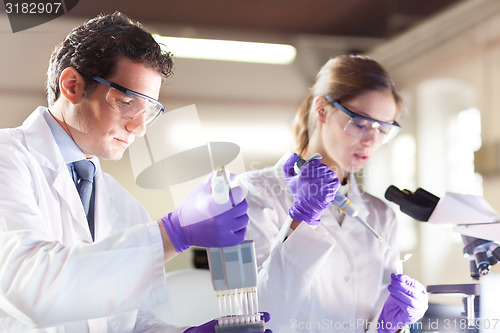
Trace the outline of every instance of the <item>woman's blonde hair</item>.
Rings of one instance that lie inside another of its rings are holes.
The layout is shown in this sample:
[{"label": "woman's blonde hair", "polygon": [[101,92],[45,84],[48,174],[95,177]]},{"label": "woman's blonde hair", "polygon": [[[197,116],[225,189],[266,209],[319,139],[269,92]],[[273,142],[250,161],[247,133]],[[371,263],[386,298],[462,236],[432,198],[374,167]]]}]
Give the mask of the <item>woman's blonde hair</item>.
[{"label": "woman's blonde hair", "polygon": [[315,84],[310,88],[309,94],[302,102],[295,117],[294,124],[294,130],[296,145],[296,151],[299,155],[305,152],[308,145],[311,135],[315,129],[316,124],[314,114],[310,112],[311,106],[315,97],[320,96],[328,96],[341,103],[354,98],[368,91],[379,91],[383,92],[387,91],[392,94],[396,103],[399,115],[404,106],[403,100],[398,93],[392,80],[386,70],[378,63],[374,60],[366,56],[354,55],[341,55],[327,61],[322,67],[316,76]]}]

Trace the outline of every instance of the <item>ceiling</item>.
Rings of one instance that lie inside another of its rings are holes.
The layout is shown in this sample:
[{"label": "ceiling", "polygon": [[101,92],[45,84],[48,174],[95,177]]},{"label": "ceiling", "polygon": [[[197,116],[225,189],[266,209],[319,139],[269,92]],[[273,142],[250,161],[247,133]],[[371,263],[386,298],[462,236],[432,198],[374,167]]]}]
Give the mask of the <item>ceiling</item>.
[{"label": "ceiling", "polygon": [[135,19],[148,24],[156,23],[203,28],[245,31],[249,32],[291,34],[309,34],[354,37],[364,37],[388,39],[463,0],[254,0],[250,2],[241,0],[145,0],[141,1],[107,0],[81,0],[67,15],[71,16],[89,18],[99,13],[107,13],[119,10]]}]

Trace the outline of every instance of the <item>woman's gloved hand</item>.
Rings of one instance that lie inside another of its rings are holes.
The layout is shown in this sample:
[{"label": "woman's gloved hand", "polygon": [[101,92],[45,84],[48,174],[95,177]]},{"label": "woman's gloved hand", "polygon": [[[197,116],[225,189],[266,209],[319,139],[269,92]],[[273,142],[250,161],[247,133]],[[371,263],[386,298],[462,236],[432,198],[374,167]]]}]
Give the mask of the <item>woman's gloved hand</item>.
[{"label": "woman's gloved hand", "polygon": [[298,158],[297,154],[293,153],[290,157],[283,165],[283,170],[287,183],[293,194],[293,203],[289,210],[290,217],[299,222],[303,221],[311,225],[318,225],[320,222],[320,216],[323,210],[331,204],[340,186],[340,183],[335,173],[326,165],[317,159],[310,161],[303,166],[298,175],[295,174],[294,165]]},{"label": "woman's gloved hand", "polygon": [[[196,327],[191,327],[184,331],[184,333],[211,333],[215,332],[215,327],[217,324],[217,320],[213,320],[206,323]],[[265,321],[263,322],[268,322],[270,318],[270,314],[266,312],[261,312],[261,318]],[[263,332],[259,332],[262,333],[272,333],[271,329],[267,329]],[[241,333],[245,333],[247,331],[243,330],[242,329]],[[252,330],[252,332],[256,332],[254,331]]]},{"label": "woman's gloved hand", "polygon": [[212,173],[189,194],[175,211],[162,218],[161,220],[176,250],[180,253],[192,246],[209,247],[223,247],[237,245],[244,241],[247,226],[249,219],[246,213],[248,206],[244,198],[244,192],[242,188],[236,187],[231,189],[235,207],[229,201],[224,204],[219,204],[214,201],[211,185]]},{"label": "woman's gloved hand", "polygon": [[391,283],[388,287],[390,294],[385,303],[378,321],[378,333],[394,333],[406,324],[415,322],[423,317],[428,307],[428,295],[424,286],[416,280],[408,276],[401,274],[391,274]]}]

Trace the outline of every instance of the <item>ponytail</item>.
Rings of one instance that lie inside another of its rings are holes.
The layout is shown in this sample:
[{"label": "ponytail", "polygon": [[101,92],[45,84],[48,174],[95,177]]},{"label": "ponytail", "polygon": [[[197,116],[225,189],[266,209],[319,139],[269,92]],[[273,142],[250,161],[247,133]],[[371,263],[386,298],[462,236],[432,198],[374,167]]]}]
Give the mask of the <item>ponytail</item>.
[{"label": "ponytail", "polygon": [[312,130],[309,125],[309,111],[312,103],[313,97],[311,93],[307,98],[303,100],[295,116],[294,121],[294,133],[296,146],[295,147],[295,151],[299,156],[303,154],[307,148]]}]

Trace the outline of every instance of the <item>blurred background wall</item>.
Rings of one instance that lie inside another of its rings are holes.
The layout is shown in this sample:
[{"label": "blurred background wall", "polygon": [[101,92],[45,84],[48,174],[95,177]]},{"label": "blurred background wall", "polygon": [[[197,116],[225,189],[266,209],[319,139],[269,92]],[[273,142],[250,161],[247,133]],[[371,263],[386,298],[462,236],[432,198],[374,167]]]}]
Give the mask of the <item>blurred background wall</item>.
[{"label": "blurred background wall", "polygon": [[[328,58],[343,53],[358,52],[371,55],[387,68],[407,101],[408,113],[402,120],[404,130],[370,162],[360,176],[366,190],[382,198],[386,188],[391,184],[412,190],[421,187],[441,197],[446,191],[482,195],[500,212],[500,132],[496,127],[500,122],[500,11],[500,1],[490,0],[438,1],[310,1],[275,2],[281,6],[267,12],[263,1],[244,4],[237,8],[225,1],[214,1],[212,8],[197,7],[195,1],[164,1],[160,8],[154,2],[110,1],[82,1],[71,12],[55,20],[28,30],[12,33],[7,16],[0,11],[0,128],[17,126],[39,105],[47,105],[44,89],[45,74],[51,51],[73,28],[99,12],[119,10],[140,21],[154,33],[165,35],[283,43],[293,45],[297,50],[296,60],[287,65],[258,64],[175,58],[175,76],[165,81],[159,98],[169,111],[194,103],[210,141],[229,141],[239,144],[247,171],[272,165],[293,146],[291,127],[294,114],[319,68]],[[417,222],[400,213],[399,232],[402,253],[412,253],[413,257],[405,265],[405,271],[425,284],[470,283],[468,260],[462,258],[462,240],[449,226],[439,227]],[[121,161],[103,161],[102,166],[144,204],[155,219],[175,208],[169,191],[142,189],[135,184],[127,152]],[[166,265],[167,270],[192,267],[192,251],[187,251]],[[238,17],[245,12],[253,17]]]}]

